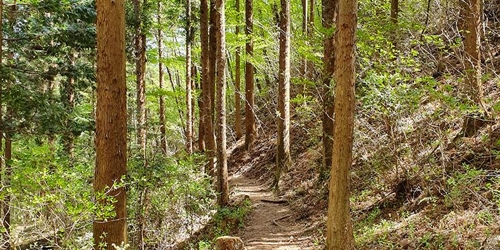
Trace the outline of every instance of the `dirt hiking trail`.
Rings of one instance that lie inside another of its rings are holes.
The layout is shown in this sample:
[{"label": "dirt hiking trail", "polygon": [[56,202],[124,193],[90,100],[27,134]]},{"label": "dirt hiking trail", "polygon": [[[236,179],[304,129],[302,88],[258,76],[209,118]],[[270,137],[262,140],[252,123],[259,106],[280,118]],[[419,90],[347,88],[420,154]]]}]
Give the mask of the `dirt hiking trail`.
[{"label": "dirt hiking trail", "polygon": [[308,229],[305,223],[300,222],[291,210],[288,201],[280,199],[270,190],[266,187],[262,186],[258,181],[247,177],[241,174],[236,173],[231,176],[229,181],[232,189],[232,196],[246,195],[250,198],[252,205],[252,210],[245,223],[245,227],[241,230],[238,236],[244,241],[246,249],[265,250],[279,249],[284,250],[309,249],[320,249],[320,247],[314,245],[313,238],[309,236]]}]

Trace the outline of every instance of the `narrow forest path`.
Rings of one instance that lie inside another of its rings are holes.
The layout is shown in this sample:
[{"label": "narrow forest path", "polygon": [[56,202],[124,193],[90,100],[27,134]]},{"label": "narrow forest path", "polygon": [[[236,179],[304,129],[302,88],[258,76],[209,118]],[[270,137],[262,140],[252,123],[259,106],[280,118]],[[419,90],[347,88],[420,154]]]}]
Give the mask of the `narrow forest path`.
[{"label": "narrow forest path", "polygon": [[312,237],[308,236],[308,230],[307,226],[299,221],[291,210],[288,202],[281,200],[270,190],[263,186],[256,180],[249,178],[237,173],[236,173],[229,179],[233,196],[244,195],[248,195],[252,203],[252,210],[248,218],[245,223],[245,227],[240,232],[238,236],[242,238],[248,250],[263,250],[280,249],[284,250],[305,249],[320,249],[320,247],[314,245]]}]

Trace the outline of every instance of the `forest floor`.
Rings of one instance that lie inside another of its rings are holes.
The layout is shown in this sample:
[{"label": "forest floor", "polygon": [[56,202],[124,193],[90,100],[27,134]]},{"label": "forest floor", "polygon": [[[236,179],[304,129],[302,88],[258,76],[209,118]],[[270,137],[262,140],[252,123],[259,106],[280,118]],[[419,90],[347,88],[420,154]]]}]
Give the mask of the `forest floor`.
[{"label": "forest floor", "polygon": [[251,210],[246,219],[244,225],[237,234],[244,242],[247,250],[256,249],[260,250],[281,249],[320,249],[320,243],[315,234],[318,224],[311,221],[309,217],[297,211],[293,206],[293,200],[282,192],[279,195],[270,188],[270,184],[273,177],[272,170],[274,164],[275,146],[273,138],[265,137],[257,140],[256,144],[250,152],[243,149],[243,140],[238,141],[228,151],[231,194],[231,199],[237,199],[242,196],[251,201]]},{"label": "forest floor", "polygon": [[315,248],[313,240],[308,231],[307,225],[296,220],[298,217],[291,209],[288,201],[276,196],[273,192],[264,186],[257,180],[246,177],[240,174],[236,174],[231,177],[230,181],[234,195],[244,195],[248,196],[252,204],[252,211],[248,217],[244,228],[239,234],[248,250],[255,249],[263,250],[272,249],[285,249],[289,250],[298,249],[319,249],[318,245]]}]

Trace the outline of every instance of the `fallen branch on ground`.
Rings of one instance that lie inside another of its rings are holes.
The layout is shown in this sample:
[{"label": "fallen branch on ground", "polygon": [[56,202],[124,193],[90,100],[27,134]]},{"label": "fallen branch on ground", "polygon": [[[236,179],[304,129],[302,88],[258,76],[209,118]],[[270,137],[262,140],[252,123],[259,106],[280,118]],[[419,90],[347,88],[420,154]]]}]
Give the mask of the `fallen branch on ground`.
[{"label": "fallen branch on ground", "polygon": [[288,203],[288,200],[274,200],[262,199],[259,201],[270,203],[279,204],[283,204]]}]

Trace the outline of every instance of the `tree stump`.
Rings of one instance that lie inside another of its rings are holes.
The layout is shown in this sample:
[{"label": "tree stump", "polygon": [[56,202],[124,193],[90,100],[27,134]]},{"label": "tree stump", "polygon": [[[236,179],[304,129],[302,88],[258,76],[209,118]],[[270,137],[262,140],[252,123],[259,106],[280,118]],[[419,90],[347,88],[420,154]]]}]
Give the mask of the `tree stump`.
[{"label": "tree stump", "polygon": [[238,237],[225,236],[217,238],[216,243],[216,250],[245,250],[244,244],[242,240]]}]

